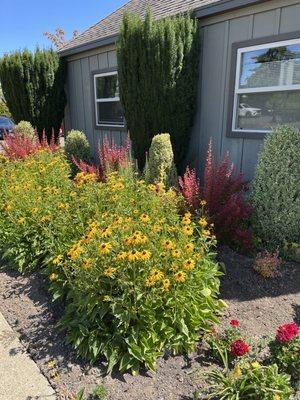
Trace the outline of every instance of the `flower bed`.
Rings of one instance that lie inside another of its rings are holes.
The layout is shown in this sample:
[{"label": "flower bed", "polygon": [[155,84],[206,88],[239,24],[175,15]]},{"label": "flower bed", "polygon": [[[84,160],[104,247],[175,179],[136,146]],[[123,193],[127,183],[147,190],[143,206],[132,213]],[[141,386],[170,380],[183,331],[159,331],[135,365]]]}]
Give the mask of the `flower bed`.
[{"label": "flower bed", "polygon": [[55,149],[41,149],[23,158],[4,162],[0,174],[1,230],[0,248],[4,253],[6,260],[23,272],[42,265],[48,275],[54,299],[61,297],[65,299],[66,311],[60,326],[66,330],[68,340],[77,349],[79,354],[94,361],[103,355],[107,358],[109,372],[117,363],[122,371],[130,369],[136,374],[141,364],[155,370],[155,360],[166,351],[176,353],[193,349],[201,333],[210,329],[224,305],[217,297],[219,289],[219,271],[212,252],[216,241],[208,229],[193,221],[187,213],[183,218],[178,214],[180,198],[173,190],[165,191],[161,185],[147,185],[138,179],[130,165],[116,172],[108,172],[104,182],[99,182],[93,173],[79,173],[72,182],[69,178],[70,171],[63,155]]}]

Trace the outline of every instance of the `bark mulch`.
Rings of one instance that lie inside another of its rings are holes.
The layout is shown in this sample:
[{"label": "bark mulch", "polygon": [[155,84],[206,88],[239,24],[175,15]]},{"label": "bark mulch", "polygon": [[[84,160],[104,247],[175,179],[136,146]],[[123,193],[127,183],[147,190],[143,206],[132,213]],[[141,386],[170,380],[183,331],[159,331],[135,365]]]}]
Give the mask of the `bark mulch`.
[{"label": "bark mulch", "polygon": [[[58,399],[67,399],[68,394],[75,393],[84,387],[87,394],[92,392],[93,388],[102,384],[108,389],[108,400],[191,400],[193,393],[198,387],[192,372],[201,366],[197,355],[190,358],[182,357],[172,357],[159,360],[156,374],[146,372],[137,377],[115,373],[105,377],[103,365],[92,366],[77,357],[72,348],[64,343],[64,334],[57,330],[56,324],[62,314],[63,309],[61,304],[53,303],[47,291],[47,284],[41,275],[35,273],[29,276],[22,276],[6,267],[0,271],[0,310],[27,350],[56,391]],[[295,263],[285,263],[281,268],[281,275],[275,279],[265,280],[255,273],[252,268],[253,263],[252,259],[236,253],[227,248],[221,248],[218,257],[226,266],[226,273],[222,279],[221,297],[230,305],[222,319],[222,324],[226,324],[232,319],[238,319],[251,337],[256,338],[273,333],[279,324],[294,321],[300,324],[300,265]]]}]

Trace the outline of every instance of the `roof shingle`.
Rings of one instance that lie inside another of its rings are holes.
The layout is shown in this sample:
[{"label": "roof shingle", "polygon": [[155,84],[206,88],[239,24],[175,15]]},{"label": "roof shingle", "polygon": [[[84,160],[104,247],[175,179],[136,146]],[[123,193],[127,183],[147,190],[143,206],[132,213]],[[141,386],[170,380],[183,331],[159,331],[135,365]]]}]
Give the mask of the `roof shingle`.
[{"label": "roof shingle", "polygon": [[108,16],[86,30],[75,38],[66,43],[60,50],[61,52],[85,45],[92,42],[105,39],[117,35],[121,24],[122,18],[125,12],[129,12],[138,14],[144,16],[148,7],[152,10],[153,18],[158,19],[163,18],[167,16],[174,15],[203,7],[222,0],[131,0],[123,6],[119,8]]}]

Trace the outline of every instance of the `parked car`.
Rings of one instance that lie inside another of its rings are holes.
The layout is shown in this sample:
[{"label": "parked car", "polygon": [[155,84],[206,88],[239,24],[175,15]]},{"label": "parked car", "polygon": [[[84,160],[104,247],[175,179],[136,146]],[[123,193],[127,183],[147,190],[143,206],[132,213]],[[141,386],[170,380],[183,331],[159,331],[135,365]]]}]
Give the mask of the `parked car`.
[{"label": "parked car", "polygon": [[0,140],[3,140],[5,134],[10,134],[14,133],[14,123],[9,118],[2,116],[0,116]]},{"label": "parked car", "polygon": [[241,103],[239,107],[239,116],[242,117],[251,117],[260,116],[262,112],[263,111],[259,108],[252,107],[248,105],[245,103]]}]

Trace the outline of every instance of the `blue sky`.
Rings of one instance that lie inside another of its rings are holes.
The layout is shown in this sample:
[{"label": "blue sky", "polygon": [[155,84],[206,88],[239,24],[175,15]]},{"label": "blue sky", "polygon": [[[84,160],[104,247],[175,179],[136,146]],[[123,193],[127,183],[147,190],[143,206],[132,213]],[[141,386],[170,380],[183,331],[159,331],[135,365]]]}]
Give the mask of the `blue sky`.
[{"label": "blue sky", "polygon": [[73,30],[77,29],[81,32],[104,17],[108,14],[127,2],[127,0],[41,0],[0,0],[1,23],[0,44],[0,57],[4,53],[19,49],[28,48],[32,50],[38,45],[41,47],[49,47],[52,43],[42,35],[46,31],[54,32],[55,28],[60,27],[65,30],[67,38],[69,38]]}]

